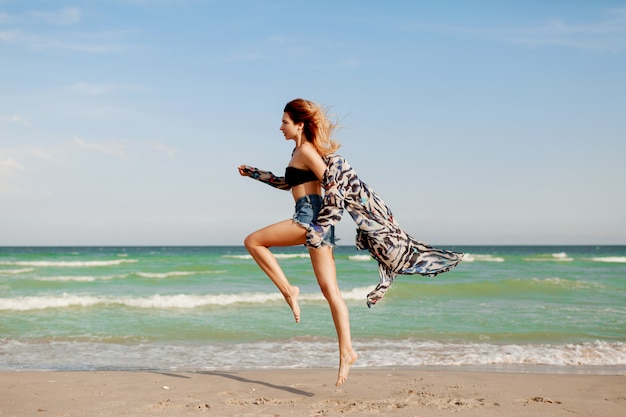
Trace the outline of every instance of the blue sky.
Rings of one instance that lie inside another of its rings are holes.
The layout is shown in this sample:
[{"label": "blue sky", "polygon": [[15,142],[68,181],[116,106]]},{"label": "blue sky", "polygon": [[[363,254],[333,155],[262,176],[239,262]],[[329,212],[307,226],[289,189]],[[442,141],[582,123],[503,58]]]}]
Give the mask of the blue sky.
[{"label": "blue sky", "polygon": [[[340,152],[390,205],[400,224],[414,237],[433,244],[626,244],[626,114],[626,1],[344,1],[132,0],[90,1],[0,0],[0,245],[197,245],[240,244],[248,232],[293,215],[291,195],[238,175],[236,166],[244,163],[282,174],[294,144],[284,140],[279,130],[284,103],[298,96],[329,106],[343,127],[336,137],[343,145]],[[339,225],[340,244],[353,244],[354,224],[348,216]]]}]

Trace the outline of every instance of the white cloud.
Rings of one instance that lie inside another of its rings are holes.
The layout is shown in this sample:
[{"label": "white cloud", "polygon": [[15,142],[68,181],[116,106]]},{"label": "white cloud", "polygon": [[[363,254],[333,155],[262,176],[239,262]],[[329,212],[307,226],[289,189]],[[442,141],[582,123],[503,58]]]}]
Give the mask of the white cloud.
[{"label": "white cloud", "polygon": [[74,138],[74,144],[80,148],[86,150],[94,152],[117,157],[121,158],[125,158],[125,150],[122,145],[112,144],[105,145],[103,144],[92,142],[90,143],[86,142],[80,138]]},{"label": "white cloud", "polygon": [[21,125],[25,127],[31,127],[32,123],[25,117],[15,114],[13,115],[0,115],[0,122],[5,123],[16,123]]},{"label": "white cloud", "polygon": [[271,59],[268,55],[263,52],[259,51],[251,51],[247,52],[240,52],[234,53],[227,57],[227,60],[233,62],[248,62],[267,61]]},{"label": "white cloud", "polygon": [[0,24],[3,24],[11,21],[12,19],[12,18],[9,14],[1,12],[0,13]]},{"label": "white cloud", "polygon": [[13,115],[11,118],[12,121],[17,123],[25,127],[29,127],[33,125],[31,123],[27,118],[17,115]]},{"label": "white cloud", "polygon": [[579,23],[573,23],[567,22],[562,19],[551,19],[538,26],[531,28],[514,30],[505,36],[509,41],[536,46],[551,45],[569,47],[578,49],[617,52],[621,52],[626,46],[624,39],[626,32],[626,9],[614,9],[606,12],[606,17],[595,21]]},{"label": "white cloud", "polygon": [[14,31],[2,31],[4,32],[0,32],[0,41],[7,43],[9,43],[13,41],[14,40],[16,36],[16,32]]},{"label": "white cloud", "polygon": [[157,150],[166,154],[171,158],[173,158],[176,154],[178,152],[176,149],[170,148],[164,145],[160,144],[155,144],[154,146],[156,150]]},{"label": "white cloud", "polygon": [[71,7],[67,7],[63,9],[58,11],[52,12],[34,11],[30,13],[31,16],[42,20],[51,24],[58,25],[69,25],[74,24],[80,22],[82,17],[82,13],[79,9]]},{"label": "white cloud", "polygon": [[266,40],[270,43],[283,44],[288,44],[290,43],[290,39],[288,37],[275,35],[273,36],[269,36]]},{"label": "white cloud", "polygon": [[584,50],[619,53],[626,49],[626,8],[605,10],[599,18],[590,18],[586,21],[574,23],[560,18],[550,18],[538,23],[518,26],[512,26],[503,21],[503,26],[454,26],[423,24],[417,24],[406,26],[408,31],[428,32],[447,35],[467,37],[479,37],[536,47],[547,46],[558,46]]},{"label": "white cloud", "polygon": [[30,33],[18,30],[13,30],[9,31],[0,31],[0,41],[5,43],[38,51],[56,49],[84,53],[107,54],[114,53],[131,48],[134,47],[124,40],[129,35],[129,31],[117,31],[85,33],[57,34],[53,35],[49,34],[44,34]]},{"label": "white cloud", "polygon": [[11,175],[16,172],[21,171],[25,171],[24,167],[12,158],[7,158],[9,159],[4,159],[0,160],[0,175]]},{"label": "white cloud", "polygon": [[604,14],[605,18],[595,22],[579,24],[569,24],[559,19],[549,21],[547,26],[549,30],[556,33],[575,34],[624,34],[626,31],[626,8],[621,9],[615,9],[607,10]]},{"label": "white cloud", "polygon": [[62,161],[60,158],[46,150],[46,149],[38,147],[30,147],[29,150],[30,154],[35,157],[39,159],[45,160],[58,163]]},{"label": "white cloud", "polygon": [[339,62],[339,67],[346,68],[355,68],[360,66],[360,62],[358,59],[354,58],[346,58],[340,61]]},{"label": "white cloud", "polygon": [[70,86],[70,90],[75,92],[87,94],[92,95],[100,95],[105,94],[110,91],[110,85],[106,84],[94,84],[79,82],[81,83],[76,83]]},{"label": "white cloud", "polygon": [[25,169],[20,163],[15,160],[11,158],[7,158],[3,159],[0,159],[0,191],[16,191],[9,183],[9,179],[17,173],[26,171]]},{"label": "white cloud", "polygon": [[69,87],[70,91],[82,94],[93,95],[103,95],[108,94],[119,91],[147,91],[147,89],[143,87],[135,85],[129,84],[107,83],[97,84],[93,83],[79,82],[74,84]]}]

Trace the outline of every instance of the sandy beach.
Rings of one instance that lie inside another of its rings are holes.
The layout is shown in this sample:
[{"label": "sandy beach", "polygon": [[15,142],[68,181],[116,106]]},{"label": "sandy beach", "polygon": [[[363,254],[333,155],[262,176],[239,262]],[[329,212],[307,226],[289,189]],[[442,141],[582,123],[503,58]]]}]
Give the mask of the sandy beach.
[{"label": "sandy beach", "polygon": [[118,371],[42,372],[0,372],[0,416],[173,416],[196,415],[223,416],[367,416],[390,415],[406,417],[422,417],[447,415],[453,412],[466,416],[573,416],[622,417],[626,411],[626,375],[583,375],[474,372],[441,370],[353,369],[347,383],[338,388],[334,386],[336,371],[329,369],[281,370],[193,372]]}]

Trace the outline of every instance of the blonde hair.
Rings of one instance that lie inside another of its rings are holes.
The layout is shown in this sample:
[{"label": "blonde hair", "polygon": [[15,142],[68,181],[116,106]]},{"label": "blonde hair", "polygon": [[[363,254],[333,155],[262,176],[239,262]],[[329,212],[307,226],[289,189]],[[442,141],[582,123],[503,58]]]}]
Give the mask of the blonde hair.
[{"label": "blonde hair", "polygon": [[332,137],[333,132],[338,128],[337,124],[330,121],[325,109],[310,101],[298,98],[291,101],[285,106],[284,112],[288,114],[294,123],[304,123],[303,132],[306,139],[314,145],[318,153],[323,157],[327,156],[335,152],[340,146],[339,142],[335,141]]}]

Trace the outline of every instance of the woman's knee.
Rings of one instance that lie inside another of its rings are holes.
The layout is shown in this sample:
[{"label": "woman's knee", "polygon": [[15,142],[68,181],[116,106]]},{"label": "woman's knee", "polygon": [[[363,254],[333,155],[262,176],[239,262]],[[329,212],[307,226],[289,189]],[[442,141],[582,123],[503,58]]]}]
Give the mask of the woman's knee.
[{"label": "woman's knee", "polygon": [[329,302],[334,300],[338,297],[341,297],[341,294],[337,286],[333,284],[329,283],[319,283],[319,286],[321,291],[323,295]]},{"label": "woman's knee", "polygon": [[249,235],[244,239],[244,246],[249,250],[259,245],[258,239],[256,238],[255,233],[253,233]]}]

